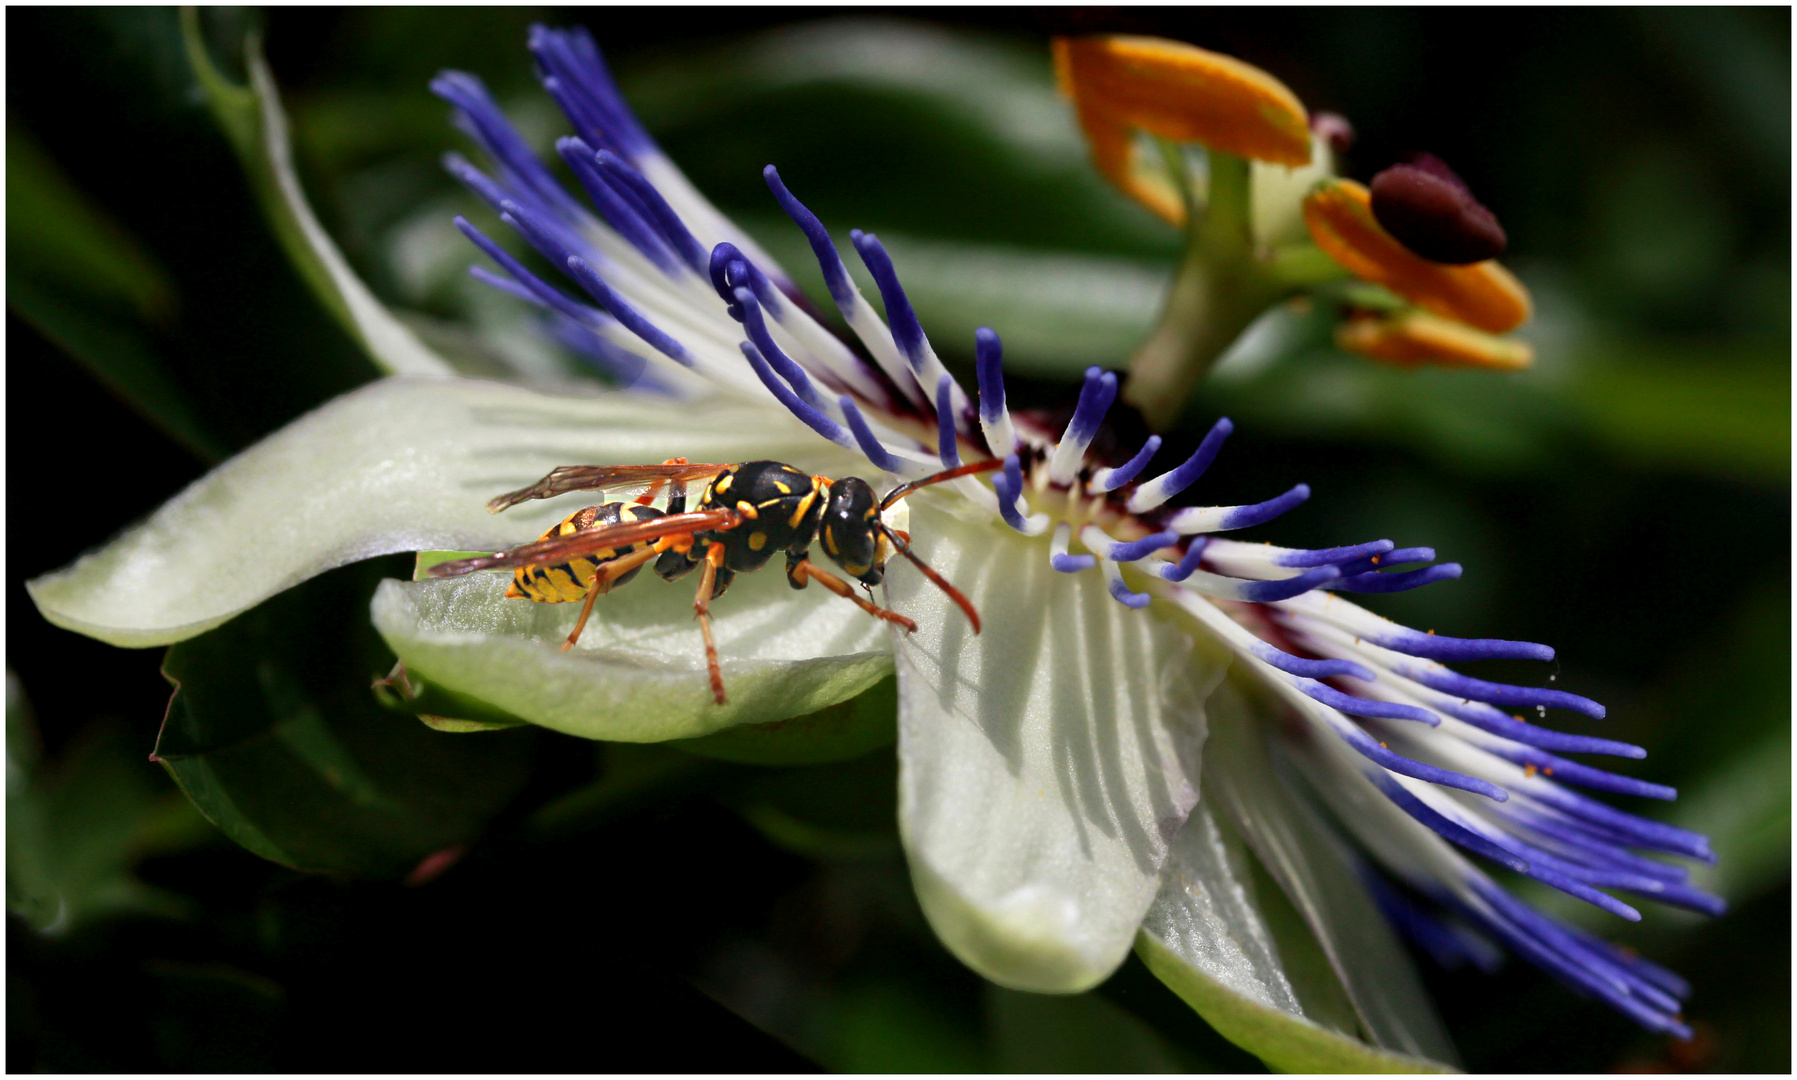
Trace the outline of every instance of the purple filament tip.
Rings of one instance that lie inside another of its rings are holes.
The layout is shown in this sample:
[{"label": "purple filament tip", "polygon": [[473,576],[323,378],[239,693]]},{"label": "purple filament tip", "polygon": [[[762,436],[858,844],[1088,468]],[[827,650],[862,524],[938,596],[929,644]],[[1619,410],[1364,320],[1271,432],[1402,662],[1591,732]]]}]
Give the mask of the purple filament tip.
[{"label": "purple filament tip", "polygon": [[885,307],[887,320],[896,344],[914,369],[921,369],[924,362],[924,336],[922,328],[909,301],[900,284],[890,257],[875,235],[852,230],[851,240],[877,285]]},{"label": "purple filament tip", "polygon": [[954,383],[953,377],[945,373],[940,378],[936,387],[935,398],[938,423],[939,457],[944,469],[952,469],[962,464],[958,452],[958,438],[952,404],[952,390]]},{"label": "purple filament tip", "polygon": [[[1002,372],[1002,345],[998,334],[989,328],[981,327],[976,330],[976,369],[980,398],[980,414],[987,424],[995,423],[1005,415],[1005,391]],[[994,447],[995,451],[1006,450],[1010,448]]]},{"label": "purple filament tip", "polygon": [[607,149],[597,152],[597,165],[634,194],[653,222],[658,226],[661,235],[695,272],[706,273],[707,258],[704,248],[657,189],[637,170],[622,158]]},{"label": "purple filament tip", "polygon": [[828,440],[849,448],[854,448],[853,438],[836,422],[799,398],[775,372],[752,342],[739,342],[739,347],[766,388],[791,412],[801,421]]},{"label": "purple filament tip", "polygon": [[1404,591],[1428,585],[1438,581],[1457,579],[1462,575],[1463,569],[1458,563],[1447,563],[1416,570],[1396,573],[1364,572],[1343,578],[1332,587],[1342,591],[1362,593],[1388,593]]},{"label": "purple filament tip", "polygon": [[1112,560],[1119,563],[1134,562],[1162,549],[1176,544],[1180,538],[1180,534],[1172,531],[1162,531],[1135,541],[1116,543],[1106,555]]},{"label": "purple filament tip", "polygon": [[1414,706],[1366,699],[1344,693],[1308,677],[1299,677],[1295,683],[1300,690],[1312,698],[1345,714],[1356,716],[1413,721],[1432,726],[1440,725],[1439,718],[1427,710]]},{"label": "purple filament tip", "polygon": [[1174,566],[1161,572],[1163,579],[1174,582],[1182,582],[1198,569],[1210,538],[1206,536],[1196,536],[1189,541],[1187,550],[1178,563]]},{"label": "purple filament tip", "polygon": [[734,293],[736,303],[742,313],[742,322],[751,339],[774,371],[787,381],[806,404],[815,408],[820,400],[805,370],[780,349],[768,330],[758,302],[752,292],[746,288],[737,288]]},{"label": "purple filament tip", "polygon": [[1291,568],[1304,568],[1334,564],[1341,564],[1375,555],[1382,555],[1395,549],[1395,544],[1389,540],[1379,540],[1358,545],[1319,549],[1289,551],[1273,559],[1276,565]]},{"label": "purple filament tip", "polygon": [[1120,576],[1110,578],[1108,586],[1109,593],[1114,599],[1128,607],[1138,610],[1146,607],[1152,602],[1152,595],[1134,592],[1127,587]]},{"label": "purple filament tip", "polygon": [[877,438],[851,398],[845,395],[837,400],[855,440],[869,461],[884,472],[897,473],[903,471],[904,463],[889,452]]},{"label": "purple filament tip", "polygon": [[1262,503],[1238,507],[1223,520],[1219,528],[1230,530],[1255,526],[1274,519],[1307,500],[1311,490],[1306,484],[1299,484],[1285,493]]},{"label": "purple filament tip", "polygon": [[1072,442],[1083,447],[1091,441],[1117,394],[1117,376],[1096,367],[1087,368],[1085,378],[1074,414],[1061,438],[1062,443]]},{"label": "purple filament tip", "polygon": [[1242,601],[1257,603],[1270,603],[1285,600],[1331,583],[1339,577],[1339,572],[1334,566],[1323,566],[1283,580],[1245,582],[1238,587],[1238,595]]},{"label": "purple filament tip", "polygon": [[1430,783],[1483,795],[1497,802],[1507,802],[1510,794],[1502,788],[1483,780],[1413,760],[1393,752],[1360,728],[1346,721],[1332,726],[1339,736],[1352,748],[1370,760],[1390,771]]},{"label": "purple filament tip", "polygon": [[998,497],[999,510],[1006,523],[1019,532],[1028,534],[1028,525],[1016,506],[1022,491],[1022,479],[1019,459],[1015,453],[1005,457],[1003,469],[993,478],[993,485]]},{"label": "purple filament tip", "polygon": [[617,180],[599,167],[593,149],[579,138],[562,138],[556,144],[558,151],[603,217],[622,237],[665,273],[674,273],[679,265],[679,256],[668,246],[667,239],[645,215],[645,208],[633,192],[622,188]]},{"label": "purple filament tip", "polygon": [[1492,639],[1465,639],[1442,636],[1406,629],[1376,635],[1365,635],[1364,640],[1391,650],[1422,658],[1447,662],[1453,662],[1483,659],[1521,659],[1551,661],[1556,653],[1551,647],[1532,643]]},{"label": "purple filament tip", "polygon": [[1432,562],[1436,556],[1434,548],[1419,547],[1392,550],[1363,558],[1340,563],[1339,568],[1345,577],[1401,565]]},{"label": "purple filament tip", "polygon": [[1095,557],[1089,554],[1078,555],[1059,553],[1051,553],[1050,563],[1053,568],[1063,573],[1075,573],[1090,569],[1095,566],[1097,561]]},{"label": "purple filament tip", "polygon": [[1452,842],[1517,872],[1527,874],[1531,870],[1528,862],[1486,838],[1447,817],[1428,805],[1390,776],[1378,770],[1368,770],[1368,777],[1390,801],[1415,820]]},{"label": "purple filament tip", "polygon": [[515,279],[528,297],[577,321],[590,325],[594,322],[599,313],[566,297],[563,293],[544,282],[464,218],[458,216],[453,220],[456,227],[484,253]]},{"label": "purple filament tip", "polygon": [[1593,700],[1562,691],[1546,688],[1524,687],[1479,680],[1440,668],[1399,665],[1393,670],[1427,687],[1456,697],[1508,707],[1528,707],[1539,706],[1568,709],[1596,719],[1602,719],[1606,714],[1605,708]]},{"label": "purple filament tip", "polygon": [[566,266],[571,276],[615,318],[633,333],[660,352],[684,366],[692,367],[694,362],[684,346],[648,321],[636,308],[629,304],[614,290],[581,258],[571,255],[566,258]]},{"label": "purple filament tip", "polygon": [[1327,660],[1307,659],[1294,656],[1268,644],[1261,643],[1254,646],[1253,653],[1262,660],[1285,673],[1303,678],[1314,679],[1342,676],[1349,676],[1368,682],[1375,681],[1374,673],[1369,669],[1355,662],[1337,659]]},{"label": "purple filament tip", "polygon": [[1158,435],[1150,435],[1136,455],[1123,465],[1110,471],[1099,488],[1105,492],[1114,491],[1133,481],[1143,470],[1162,444],[1162,438]]},{"label": "purple filament tip", "polygon": [[827,231],[819,219],[792,195],[783,183],[775,166],[769,164],[763,171],[764,179],[782,208],[806,236],[825,279],[827,288],[836,304],[846,312],[852,308],[856,294],[855,288]]}]

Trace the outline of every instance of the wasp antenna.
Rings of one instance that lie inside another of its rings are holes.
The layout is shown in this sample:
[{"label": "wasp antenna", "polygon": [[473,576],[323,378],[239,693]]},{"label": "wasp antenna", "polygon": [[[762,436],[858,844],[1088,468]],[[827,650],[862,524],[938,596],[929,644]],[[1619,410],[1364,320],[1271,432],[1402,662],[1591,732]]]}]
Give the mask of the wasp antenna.
[{"label": "wasp antenna", "polygon": [[[892,543],[894,548],[914,565],[933,583],[939,588],[965,613],[976,635],[981,632],[981,621],[976,609],[969,599],[945,578],[929,566],[911,550],[907,542],[900,540],[896,531],[882,523],[878,526]],[[948,470],[966,475],[966,466],[958,470]],[[917,482],[923,485],[928,480]]]},{"label": "wasp antenna", "polygon": [[1003,467],[1003,459],[992,459],[962,465],[936,473],[921,479],[903,484],[889,492],[879,505],[882,512],[918,489],[964,476],[997,470]]}]

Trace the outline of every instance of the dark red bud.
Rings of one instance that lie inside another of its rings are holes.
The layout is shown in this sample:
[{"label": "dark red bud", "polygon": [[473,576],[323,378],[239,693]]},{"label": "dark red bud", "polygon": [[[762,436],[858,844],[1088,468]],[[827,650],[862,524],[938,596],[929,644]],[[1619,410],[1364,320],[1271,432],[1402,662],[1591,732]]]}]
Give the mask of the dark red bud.
[{"label": "dark red bud", "polygon": [[1411,252],[1435,262],[1458,265],[1476,263],[1501,255],[1507,244],[1506,234],[1493,214],[1475,199],[1462,181],[1434,155],[1418,154],[1410,163],[1393,166],[1376,175],[1370,186],[1372,213],[1381,225]]},{"label": "dark red bud", "polygon": [[1351,146],[1355,137],[1355,132],[1350,122],[1340,114],[1324,111],[1311,114],[1310,123],[1312,131],[1321,136],[1334,152],[1339,155],[1346,152]]}]

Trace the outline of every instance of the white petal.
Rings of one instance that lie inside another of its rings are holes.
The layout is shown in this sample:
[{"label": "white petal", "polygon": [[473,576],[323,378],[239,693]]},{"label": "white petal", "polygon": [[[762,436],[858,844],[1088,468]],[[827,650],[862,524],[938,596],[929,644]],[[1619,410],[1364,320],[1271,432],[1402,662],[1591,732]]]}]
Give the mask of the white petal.
[{"label": "white petal", "polygon": [[208,630],[272,595],[332,567],[390,552],[431,549],[491,550],[532,540],[549,524],[583,505],[580,493],[521,507],[498,517],[483,508],[488,497],[536,480],[558,464],[656,462],[677,455],[696,461],[774,457],[819,470],[848,468],[856,459],[821,441],[779,409],[718,402],[674,402],[616,392],[578,398],[471,380],[401,378],[380,381],[328,403],[224,463],[112,543],[26,586],[43,614],[53,623],[125,647],[167,644]]},{"label": "white petal", "polygon": [[410,583],[383,581],[371,607],[375,626],[414,675],[491,704],[528,721],[579,736],[616,741],[655,741],[704,735],[733,724],[770,722],[817,711],[860,694],[891,671],[890,646],[880,622],[820,587],[792,590],[777,561],[759,572],[742,576],[711,606],[728,703],[714,704],[692,605],[698,575],[667,584],[646,568],[632,581],[600,599],[575,649],[560,652],[581,605],[539,603],[502,596],[509,575],[493,573]]},{"label": "white petal", "polygon": [[1042,992],[1077,992],[1101,982],[1123,960],[1156,890],[1170,843],[1196,800],[1195,778],[1204,731],[1202,702],[1222,669],[1198,658],[1183,631],[1111,600],[1098,573],[1063,575],[1048,566],[1048,546],[983,521],[962,521],[921,499],[913,507],[912,530],[918,552],[974,601],[986,626],[978,637],[943,593],[901,562],[889,564],[891,604],[920,625],[897,650],[900,703],[900,821],[919,898],[937,934],[963,961],[1000,985]]},{"label": "white petal", "polygon": [[1361,882],[1337,835],[1319,820],[1310,805],[1292,796],[1276,772],[1263,741],[1268,725],[1233,686],[1225,684],[1210,698],[1211,738],[1204,776],[1207,797],[1239,832],[1309,926],[1352,1002],[1369,1041],[1386,1050],[1452,1064],[1455,1052],[1402,946]]}]

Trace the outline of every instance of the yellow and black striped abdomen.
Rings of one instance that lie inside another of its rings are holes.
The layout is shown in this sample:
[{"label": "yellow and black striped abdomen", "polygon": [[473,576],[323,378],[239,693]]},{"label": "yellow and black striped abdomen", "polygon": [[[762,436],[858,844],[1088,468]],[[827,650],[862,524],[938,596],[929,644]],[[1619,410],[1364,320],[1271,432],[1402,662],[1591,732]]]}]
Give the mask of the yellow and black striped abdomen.
[{"label": "yellow and black striped abdomen", "polygon": [[[529,564],[518,568],[504,596],[550,603],[581,601],[585,599],[601,564],[631,553],[644,545],[640,542],[621,545],[558,564]],[[582,509],[545,532],[538,540],[548,540],[599,527],[649,520],[661,516],[662,512],[654,507],[614,502]],[[639,570],[633,568],[607,585],[603,591],[628,582]]]}]

